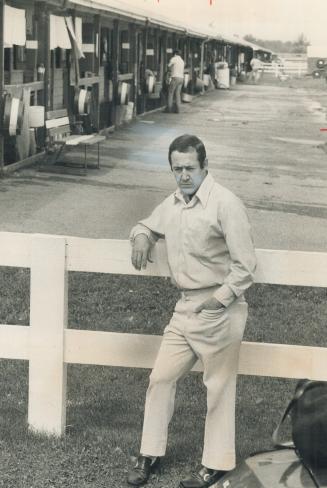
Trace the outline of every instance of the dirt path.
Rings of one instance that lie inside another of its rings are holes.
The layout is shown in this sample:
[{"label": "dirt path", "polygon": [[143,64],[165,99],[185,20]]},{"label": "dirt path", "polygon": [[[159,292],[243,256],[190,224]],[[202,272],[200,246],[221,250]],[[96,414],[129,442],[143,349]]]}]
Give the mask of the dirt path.
[{"label": "dirt path", "polygon": [[[185,132],[197,134],[206,143],[211,173],[223,184],[238,194],[245,201],[252,222],[256,247],[311,250],[325,251],[327,246],[327,156],[321,146],[327,138],[327,134],[320,131],[320,127],[326,127],[326,116],[320,104],[320,92],[288,87],[238,85],[233,91],[213,91],[183,107],[184,111],[180,115],[153,113],[114,133],[102,148],[102,166],[100,170],[90,169],[87,176],[81,176],[74,170],[64,173],[61,167],[58,173],[40,171],[36,168],[25,169],[0,182],[1,231],[36,232],[107,238],[127,238],[131,226],[141,217],[145,215],[175,187],[168,167],[167,156],[168,145],[174,137]],[[90,158],[95,161],[95,154]]]}]

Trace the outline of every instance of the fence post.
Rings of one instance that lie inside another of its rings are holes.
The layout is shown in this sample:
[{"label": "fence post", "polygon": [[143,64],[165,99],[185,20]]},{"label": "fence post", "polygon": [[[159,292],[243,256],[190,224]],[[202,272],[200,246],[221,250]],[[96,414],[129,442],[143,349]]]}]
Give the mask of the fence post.
[{"label": "fence post", "polygon": [[32,430],[49,434],[60,435],[64,433],[66,420],[66,393],[67,369],[64,360],[64,332],[67,322],[67,311],[68,307],[67,296],[66,245],[66,239],[62,237],[36,235],[32,237],[31,248],[30,330],[29,392],[28,413],[28,424]]},{"label": "fence post", "polygon": [[278,78],[279,70],[278,64],[276,62],[275,67],[275,77]]}]

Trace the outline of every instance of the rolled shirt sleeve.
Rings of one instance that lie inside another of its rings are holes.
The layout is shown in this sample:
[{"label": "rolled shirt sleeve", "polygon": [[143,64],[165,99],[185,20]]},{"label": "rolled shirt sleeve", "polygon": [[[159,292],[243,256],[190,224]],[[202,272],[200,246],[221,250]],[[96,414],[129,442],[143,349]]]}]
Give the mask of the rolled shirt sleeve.
[{"label": "rolled shirt sleeve", "polygon": [[132,243],[138,234],[145,234],[153,245],[161,238],[165,239],[165,243],[172,282],[180,289],[198,289],[210,287],[216,287],[214,295],[224,306],[228,306],[252,284],[256,265],[256,261],[250,226],[245,208],[240,199],[227,189],[214,182],[213,178],[208,174],[194,198],[189,202],[185,202],[178,189],[174,194],[169,195],[161,204],[157,206],[148,218],[139,221],[132,230],[130,236]]},{"label": "rolled shirt sleeve", "polygon": [[132,229],[130,233],[130,241],[133,243],[136,236],[140,234],[145,234],[153,246],[159,238],[164,238],[164,218],[163,203],[156,207],[149,217],[138,222]]},{"label": "rolled shirt sleeve", "polygon": [[229,204],[224,206],[220,216],[222,229],[224,234],[231,261],[229,271],[224,280],[221,286],[214,294],[215,298],[226,307],[232,303],[235,299],[243,294],[247,288],[249,288],[253,282],[256,265],[256,258],[250,226],[246,211],[241,201],[236,196]]}]

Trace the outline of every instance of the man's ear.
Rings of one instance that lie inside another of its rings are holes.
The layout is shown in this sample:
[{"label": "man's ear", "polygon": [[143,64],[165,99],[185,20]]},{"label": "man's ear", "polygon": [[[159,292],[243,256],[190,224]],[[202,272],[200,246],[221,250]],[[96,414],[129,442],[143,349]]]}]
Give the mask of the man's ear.
[{"label": "man's ear", "polygon": [[203,162],[203,169],[208,169],[208,160],[206,157],[205,160]]}]

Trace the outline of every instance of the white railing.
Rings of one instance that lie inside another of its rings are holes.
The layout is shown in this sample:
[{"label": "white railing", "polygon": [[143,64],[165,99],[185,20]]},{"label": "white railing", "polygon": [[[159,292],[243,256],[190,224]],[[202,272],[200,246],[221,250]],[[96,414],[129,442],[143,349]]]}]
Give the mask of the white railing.
[{"label": "white railing", "polygon": [[265,63],[262,65],[263,73],[269,73],[275,75],[276,78],[283,74],[286,75],[296,76],[300,77],[308,73],[308,67],[306,62],[300,61],[298,62],[286,62],[282,65],[275,63]]},{"label": "white railing", "polygon": [[[30,306],[30,326],[0,325],[0,358],[29,360],[29,382],[28,421],[30,428],[36,431],[59,435],[64,432],[66,408],[66,365],[70,363],[127,367],[151,368],[160,344],[161,336],[67,329],[67,271],[94,272],[137,275],[168,276],[169,272],[163,243],[158,243],[154,255],[155,262],[142,272],[135,271],[130,262],[130,246],[128,241],[92,239],[57,236],[9,233],[3,232],[0,236],[0,266],[31,267]],[[242,342],[239,369],[240,374],[294,378],[307,378],[327,380],[327,348],[276,344]],[[262,283],[327,287],[327,253],[270,250],[256,249],[258,261],[255,281]],[[193,369],[200,371],[201,367],[198,362]]]}]

